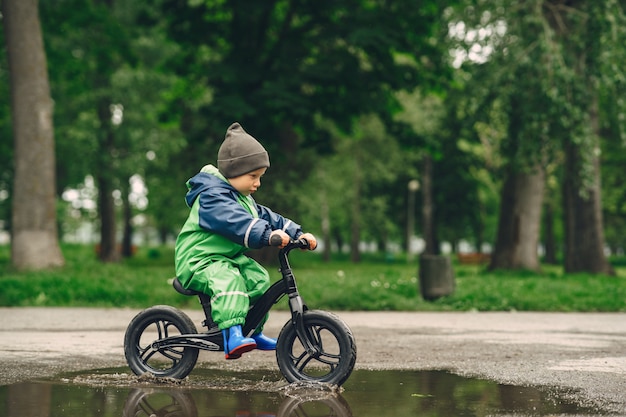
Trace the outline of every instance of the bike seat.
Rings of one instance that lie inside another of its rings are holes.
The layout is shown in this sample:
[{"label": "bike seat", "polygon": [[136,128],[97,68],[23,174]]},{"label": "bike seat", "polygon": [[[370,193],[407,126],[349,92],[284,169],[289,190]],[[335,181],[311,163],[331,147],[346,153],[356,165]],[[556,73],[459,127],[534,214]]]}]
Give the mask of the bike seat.
[{"label": "bike seat", "polygon": [[196,296],[204,294],[201,292],[189,289],[185,289],[180,282],[175,276],[173,279],[173,286],[176,291],[183,295],[190,296]]}]

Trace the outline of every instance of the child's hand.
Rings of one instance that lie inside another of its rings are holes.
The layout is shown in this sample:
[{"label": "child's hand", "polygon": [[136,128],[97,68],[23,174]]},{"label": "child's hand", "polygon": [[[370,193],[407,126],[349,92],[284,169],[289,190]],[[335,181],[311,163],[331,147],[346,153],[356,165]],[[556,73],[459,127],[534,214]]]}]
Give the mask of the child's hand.
[{"label": "child's hand", "polygon": [[317,247],[317,243],[316,239],[314,235],[310,233],[305,233],[298,237],[305,240],[309,243],[309,250],[313,250]]},{"label": "child's hand", "polygon": [[[280,230],[275,230],[270,233],[268,244],[275,247],[282,248],[286,246],[290,241],[290,237],[284,231]],[[277,244],[276,242],[281,242]]]}]

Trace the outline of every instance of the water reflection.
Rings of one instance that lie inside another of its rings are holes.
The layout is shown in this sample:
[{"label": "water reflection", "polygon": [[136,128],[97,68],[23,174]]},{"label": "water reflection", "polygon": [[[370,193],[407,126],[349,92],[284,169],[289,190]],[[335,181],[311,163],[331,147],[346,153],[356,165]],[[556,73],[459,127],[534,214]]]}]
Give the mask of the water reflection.
[{"label": "water reflection", "polygon": [[[305,416],[309,417],[322,416],[353,417],[346,401],[339,395],[326,395],[321,398],[311,399],[313,398],[286,397],[281,401],[277,411],[273,411],[255,408],[254,404],[250,404],[249,396],[245,395],[240,397],[245,405],[229,409],[232,414],[220,414],[227,411],[219,404],[213,403],[210,409],[203,409],[202,412],[209,412],[215,416],[229,415],[239,417],[276,417]],[[129,395],[124,407],[123,417],[198,417],[199,415],[194,394],[199,394],[180,390],[147,388],[149,389],[134,389]],[[229,403],[229,399],[224,398],[224,393],[220,393],[219,398]]]},{"label": "water reflection", "polygon": [[395,416],[482,416],[515,415],[520,417],[529,416],[584,416],[598,415],[597,410],[585,409],[564,398],[555,392],[549,392],[531,387],[526,387],[498,384],[492,381],[466,378],[442,371],[379,371],[377,372],[355,372],[345,385],[344,396],[350,405],[355,416],[366,416],[387,415],[391,407]]},{"label": "water reflection", "polygon": [[194,399],[189,392],[176,390],[134,389],[129,395],[124,407],[123,414],[124,417],[166,417],[196,417],[198,414]]},{"label": "water reflection", "polygon": [[127,373],[127,369],[107,369],[88,374],[73,375],[60,380],[23,383],[0,387],[0,414],[9,417],[108,417],[113,416],[136,417],[199,417],[338,416],[378,417],[388,415],[401,416],[554,416],[597,416],[603,414],[595,410],[582,408],[558,395],[533,388],[502,385],[489,381],[463,378],[446,372],[428,371],[372,371],[356,370],[344,386],[344,391],[292,384],[288,386],[277,372],[240,372],[198,368],[183,384],[163,383],[143,380]]}]

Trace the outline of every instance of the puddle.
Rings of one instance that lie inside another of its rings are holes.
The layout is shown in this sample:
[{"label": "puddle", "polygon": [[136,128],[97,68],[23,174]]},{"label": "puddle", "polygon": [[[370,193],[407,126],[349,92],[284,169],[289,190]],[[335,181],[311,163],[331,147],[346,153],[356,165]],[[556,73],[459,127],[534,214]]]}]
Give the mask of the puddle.
[{"label": "puddle", "polygon": [[138,378],[128,373],[126,367],[76,374],[49,381],[36,381],[5,386],[0,386],[0,415],[8,417],[105,417],[112,416],[135,417],[213,417],[232,416],[236,417],[339,416],[345,417],[416,416],[596,416],[603,415],[596,410],[577,406],[562,394],[531,388],[502,385],[483,380],[465,378],[439,371],[374,371],[356,370],[342,388],[324,385],[286,384],[278,372],[270,371],[238,372],[219,370],[196,369],[189,378],[182,382],[157,380],[153,378]]}]

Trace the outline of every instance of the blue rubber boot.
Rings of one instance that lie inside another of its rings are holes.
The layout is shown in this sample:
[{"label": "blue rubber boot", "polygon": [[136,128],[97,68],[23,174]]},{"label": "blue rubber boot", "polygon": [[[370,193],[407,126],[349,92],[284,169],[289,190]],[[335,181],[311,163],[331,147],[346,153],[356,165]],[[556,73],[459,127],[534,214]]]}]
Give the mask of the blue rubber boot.
[{"label": "blue rubber boot", "polygon": [[277,340],[266,336],[261,333],[259,333],[252,336],[252,339],[257,343],[257,349],[262,350],[276,350]]},{"label": "blue rubber boot", "polygon": [[236,325],[226,329],[222,330],[224,341],[225,359],[236,359],[240,358],[242,354],[251,351],[257,347],[255,340],[251,338],[247,338],[243,337],[242,330],[240,325]]}]

